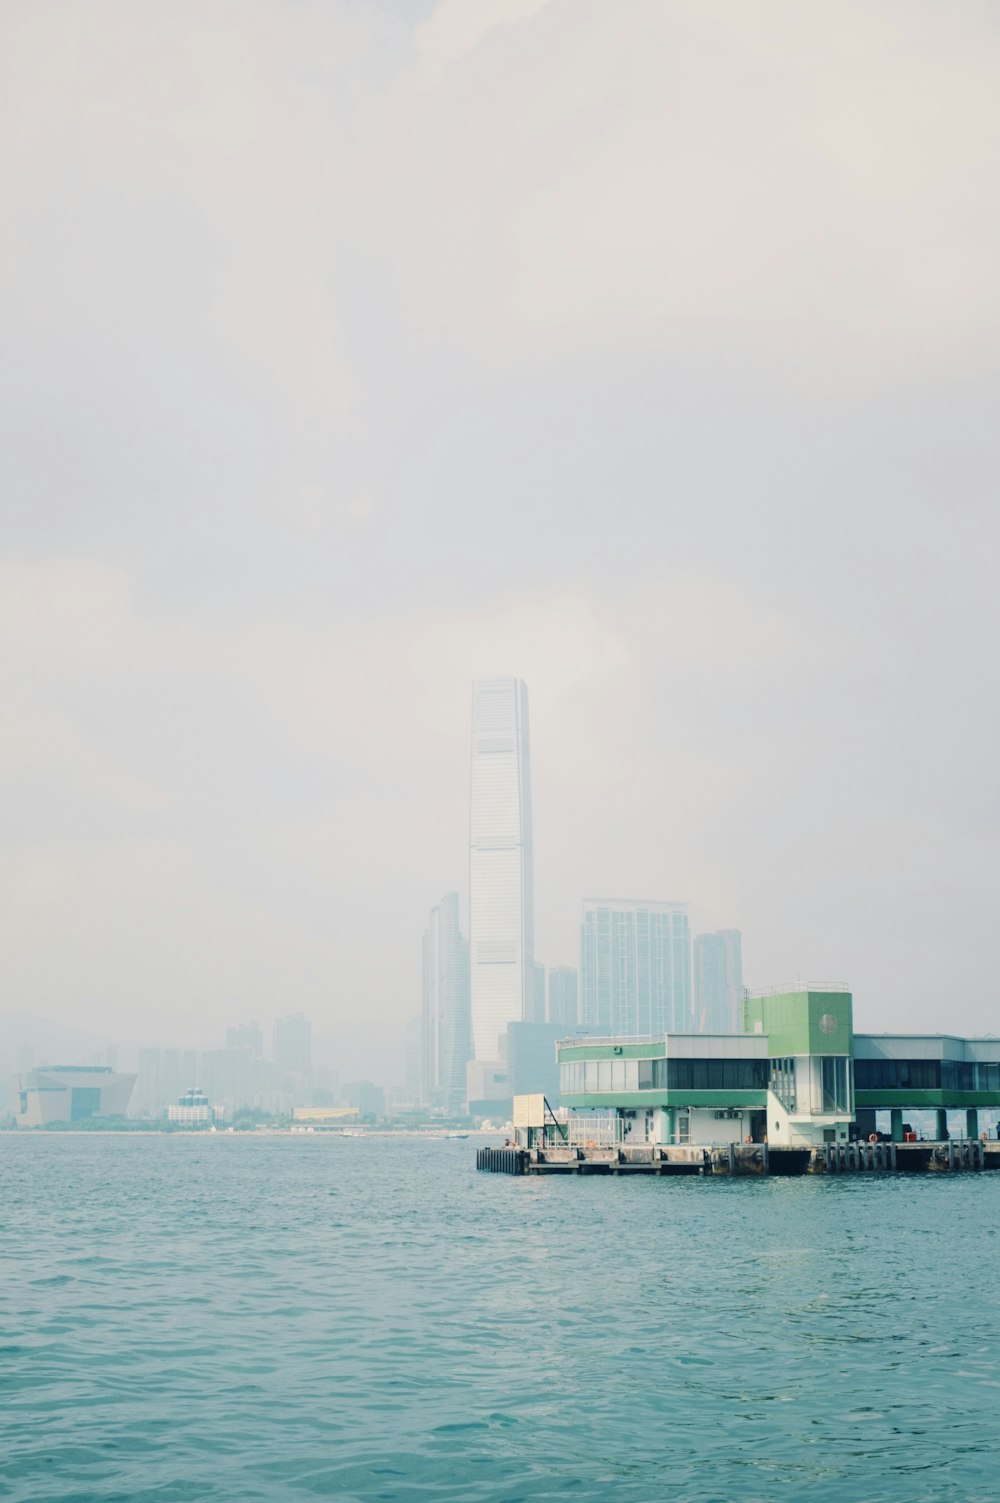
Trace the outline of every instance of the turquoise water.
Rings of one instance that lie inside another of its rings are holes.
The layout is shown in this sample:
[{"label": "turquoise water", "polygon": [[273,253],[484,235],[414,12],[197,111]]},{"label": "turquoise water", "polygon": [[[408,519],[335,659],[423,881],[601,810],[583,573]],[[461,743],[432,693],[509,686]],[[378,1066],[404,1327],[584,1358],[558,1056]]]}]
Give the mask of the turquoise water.
[{"label": "turquoise water", "polygon": [[762,1181],[513,1179],[474,1172],[475,1140],[1,1136],[0,1141],[0,1496],[43,1503],[287,1500],[599,1500],[605,1503],[798,1499],[883,1503],[993,1503],[1000,1491],[1000,1308],[996,1271],[1000,1175]]}]

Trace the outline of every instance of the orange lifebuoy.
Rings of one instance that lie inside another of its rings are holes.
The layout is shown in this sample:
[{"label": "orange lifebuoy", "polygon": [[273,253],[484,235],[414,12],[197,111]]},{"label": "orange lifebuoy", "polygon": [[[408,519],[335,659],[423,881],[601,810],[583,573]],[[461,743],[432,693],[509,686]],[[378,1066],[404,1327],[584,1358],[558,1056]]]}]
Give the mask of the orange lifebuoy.
[{"label": "orange lifebuoy", "polygon": [[876,1144],[880,1141],[877,1133],[873,1133],[869,1135],[868,1140],[869,1144]]}]

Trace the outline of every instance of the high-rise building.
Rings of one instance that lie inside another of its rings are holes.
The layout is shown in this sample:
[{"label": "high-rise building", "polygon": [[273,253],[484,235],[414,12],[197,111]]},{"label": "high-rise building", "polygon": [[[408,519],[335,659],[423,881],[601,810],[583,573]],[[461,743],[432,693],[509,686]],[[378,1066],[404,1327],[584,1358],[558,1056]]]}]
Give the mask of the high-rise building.
[{"label": "high-rise building", "polygon": [[282,1071],[307,1076],[311,1069],[311,1025],[302,1013],[275,1019],[273,1026],[272,1049],[273,1059]]},{"label": "high-rise building", "polygon": [[702,1032],[731,1032],[740,1029],[741,1007],[743,989],[741,943],[741,935],[739,930],[723,930],[696,936],[694,942],[695,1027]]},{"label": "high-rise building", "polygon": [[461,1111],[466,1093],[466,1069],[470,1054],[469,945],[459,930],[459,899],[457,893],[449,893],[431,910],[423,937],[422,1084],[421,1096],[425,1104],[454,1112]]},{"label": "high-rise building", "polygon": [[470,976],[473,1059],[484,1064],[502,1062],[507,1024],[526,1019],[534,1007],[534,938],[532,832],[527,688],[522,681],[512,678],[477,681],[473,693],[470,810]]},{"label": "high-rise building", "polygon": [[249,1049],[255,1058],[263,1057],[263,1038],[262,1031],[258,1023],[250,1022],[231,1026],[227,1029],[226,1042],[226,1048],[242,1048]]},{"label": "high-rise building", "polygon": [[555,1024],[523,1022],[508,1025],[506,1043],[508,1070],[508,1089],[511,1096],[525,1094],[544,1094],[552,1107],[559,1104],[559,1073],[556,1054],[556,1046],[562,1032]]},{"label": "high-rise building", "polygon": [[273,1024],[272,1045],[273,1060],[276,1067],[279,1088],[285,1101],[293,1106],[308,1104],[312,1084],[311,1027],[310,1021],[300,1013],[276,1019]]},{"label": "high-rise building", "polygon": [[171,1101],[176,1101],[183,1092],[199,1084],[200,1061],[197,1051],[172,1048],[144,1048],[139,1051],[138,1108],[141,1114],[152,1116],[159,1114]]},{"label": "high-rise building", "polygon": [[550,968],[548,987],[548,1023],[566,1028],[574,1028],[579,1021],[578,1000],[578,972],[575,967],[559,966]]},{"label": "high-rise building", "polygon": [[693,1025],[691,985],[691,943],[686,904],[630,900],[585,901],[581,940],[581,1023],[593,1031],[610,1034],[639,1035],[689,1031]]}]

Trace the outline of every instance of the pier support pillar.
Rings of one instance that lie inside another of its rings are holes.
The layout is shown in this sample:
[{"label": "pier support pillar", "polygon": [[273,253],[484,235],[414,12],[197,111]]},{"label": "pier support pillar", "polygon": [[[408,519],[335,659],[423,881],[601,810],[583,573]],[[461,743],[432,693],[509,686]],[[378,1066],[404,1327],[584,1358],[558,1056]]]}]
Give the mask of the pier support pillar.
[{"label": "pier support pillar", "polygon": [[947,1110],[939,1107],[936,1111],[936,1140],[942,1142],[947,1141],[949,1137],[947,1118]]},{"label": "pier support pillar", "polygon": [[903,1141],[903,1116],[902,1109],[898,1108],[892,1108],[890,1114],[890,1123],[891,1129],[890,1134],[892,1143],[899,1143]]},{"label": "pier support pillar", "polygon": [[978,1110],[975,1108],[967,1108],[966,1113],[966,1137],[971,1140],[977,1140],[979,1135]]}]

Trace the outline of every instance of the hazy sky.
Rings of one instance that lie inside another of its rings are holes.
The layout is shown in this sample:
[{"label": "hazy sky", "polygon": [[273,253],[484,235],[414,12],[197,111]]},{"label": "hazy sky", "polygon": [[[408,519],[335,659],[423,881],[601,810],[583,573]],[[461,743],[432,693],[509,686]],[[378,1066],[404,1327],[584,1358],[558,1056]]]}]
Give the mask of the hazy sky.
[{"label": "hazy sky", "polygon": [[419,938],[428,907],[466,879],[469,688],[477,675],[523,676],[531,695],[539,958],[575,964],[581,898],[614,894],[689,900],[695,927],[742,927],[747,983],[848,982],[861,1027],[1000,1030],[997,395],[1000,318],[1000,16],[991,0],[759,0],[160,0],[8,0],[0,9],[0,425],[3,846],[0,858],[0,1005],[126,1038],[214,1044],[229,1022],[303,1008],[345,1070],[389,1077],[382,1050],[419,1005]]}]

